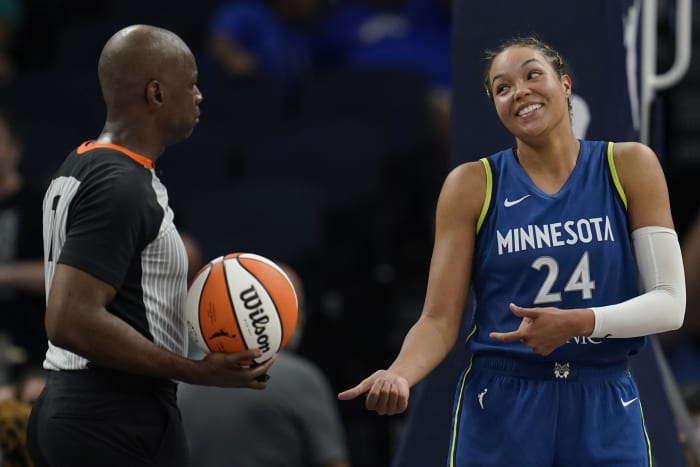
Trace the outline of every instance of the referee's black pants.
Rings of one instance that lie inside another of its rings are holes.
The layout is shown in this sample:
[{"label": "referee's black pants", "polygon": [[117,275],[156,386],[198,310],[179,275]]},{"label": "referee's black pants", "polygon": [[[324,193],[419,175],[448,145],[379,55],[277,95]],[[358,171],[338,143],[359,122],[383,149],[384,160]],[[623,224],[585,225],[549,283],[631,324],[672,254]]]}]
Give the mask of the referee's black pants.
[{"label": "referee's black pants", "polygon": [[27,430],[27,444],[35,467],[188,467],[188,448],[176,399],[176,384],[169,381],[151,380],[109,370],[89,369],[74,371],[49,371],[45,389],[33,406]]}]

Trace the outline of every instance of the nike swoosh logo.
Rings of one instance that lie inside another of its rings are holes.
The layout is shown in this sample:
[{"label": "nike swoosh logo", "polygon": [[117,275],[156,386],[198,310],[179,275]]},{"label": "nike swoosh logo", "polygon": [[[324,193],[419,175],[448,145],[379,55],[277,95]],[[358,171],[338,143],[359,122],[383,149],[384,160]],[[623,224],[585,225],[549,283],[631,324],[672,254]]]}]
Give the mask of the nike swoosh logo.
[{"label": "nike swoosh logo", "polygon": [[636,397],[628,401],[623,401],[625,400],[620,399],[621,402],[623,407],[627,407],[631,404],[635,402],[638,398]]},{"label": "nike swoosh logo", "polygon": [[527,198],[531,196],[532,195],[526,195],[518,199],[511,201],[506,198],[504,201],[504,206],[507,208],[515,205],[518,204],[523,201]]}]

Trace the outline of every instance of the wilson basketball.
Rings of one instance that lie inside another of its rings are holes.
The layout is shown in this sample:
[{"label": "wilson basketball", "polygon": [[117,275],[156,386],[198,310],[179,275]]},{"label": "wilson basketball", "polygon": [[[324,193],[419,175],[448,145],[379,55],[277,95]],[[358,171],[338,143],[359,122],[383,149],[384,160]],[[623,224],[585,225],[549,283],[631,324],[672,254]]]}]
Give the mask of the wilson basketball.
[{"label": "wilson basketball", "polygon": [[188,291],[185,307],[186,322],[190,333],[197,346],[205,352],[222,352],[233,353],[259,347],[263,355],[256,359],[257,364],[264,362],[284,347],[293,333],[297,323],[298,303],[293,285],[286,273],[274,262],[264,257],[250,253],[233,253],[212,260],[199,271],[193,279]]}]

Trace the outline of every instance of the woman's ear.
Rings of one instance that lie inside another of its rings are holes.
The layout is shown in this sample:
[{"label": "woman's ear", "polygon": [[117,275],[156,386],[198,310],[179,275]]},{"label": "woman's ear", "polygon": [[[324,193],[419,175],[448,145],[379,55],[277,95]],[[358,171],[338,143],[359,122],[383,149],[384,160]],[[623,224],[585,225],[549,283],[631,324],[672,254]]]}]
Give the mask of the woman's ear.
[{"label": "woman's ear", "polygon": [[565,73],[562,77],[562,82],[567,97],[570,97],[572,93],[572,84],[570,76],[566,74]]}]

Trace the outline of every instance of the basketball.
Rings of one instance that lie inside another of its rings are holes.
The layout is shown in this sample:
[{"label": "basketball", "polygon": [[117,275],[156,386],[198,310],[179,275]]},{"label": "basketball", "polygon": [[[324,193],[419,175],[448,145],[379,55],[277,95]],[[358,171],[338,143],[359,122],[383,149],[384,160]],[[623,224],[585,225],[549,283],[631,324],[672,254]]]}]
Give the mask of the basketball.
[{"label": "basketball", "polygon": [[286,345],[293,333],[297,323],[298,307],[297,297],[292,283],[286,273],[270,259],[251,253],[233,253],[213,259],[195,275],[188,290],[185,306],[186,322],[191,336],[198,347],[206,353],[215,352],[235,353],[259,347],[263,355],[254,360],[257,364],[266,361]]}]

